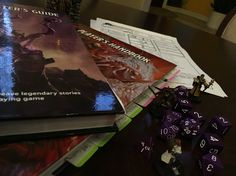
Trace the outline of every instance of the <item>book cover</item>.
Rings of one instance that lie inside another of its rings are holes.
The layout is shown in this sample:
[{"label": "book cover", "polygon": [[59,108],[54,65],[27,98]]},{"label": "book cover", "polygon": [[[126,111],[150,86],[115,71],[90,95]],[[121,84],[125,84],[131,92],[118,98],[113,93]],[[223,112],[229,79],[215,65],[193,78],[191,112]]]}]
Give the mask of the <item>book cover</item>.
[{"label": "book cover", "polygon": [[[94,44],[98,46],[97,49],[89,46],[93,44],[93,40],[89,40],[89,36],[84,36],[80,35],[96,62],[96,63],[102,71],[105,76],[108,80],[110,84],[117,94],[124,105],[125,103],[126,113],[125,117],[120,116],[117,122],[120,130],[124,128],[127,124],[131,122],[131,118],[137,115],[142,109],[136,105],[132,103],[133,99],[138,96],[150,85],[151,85],[159,79],[162,79],[165,74],[166,74],[176,66],[164,61],[163,64],[164,65],[160,64],[162,59],[155,57],[133,47],[124,45],[115,39],[108,37],[117,44],[121,44],[122,47],[126,47],[130,50],[138,54],[139,53],[138,57],[147,56],[141,60],[137,59],[133,56],[129,55],[125,52],[118,51],[113,48],[104,48],[99,46],[96,41]],[[99,135],[99,139],[96,135],[87,136],[83,141],[83,142],[76,145],[77,149],[69,151],[63,155],[65,159],[73,164],[78,167],[83,165],[93,154],[100,147],[105,144],[100,144],[108,141],[115,133],[104,133]],[[61,158],[57,158],[57,160],[53,160],[50,165],[51,166],[46,167],[42,166],[39,173],[48,175],[52,173],[59,165],[57,164],[60,159]],[[78,25],[80,26],[76,26],[78,30],[94,31],[82,25]],[[63,140],[67,140],[72,137],[68,137],[57,141],[63,143]],[[155,59],[159,60],[153,66],[152,59],[155,60]],[[110,61],[108,55],[111,55],[114,60]],[[53,146],[52,148],[44,148],[44,150],[53,150]],[[95,33],[89,35],[98,36],[96,31]],[[151,71],[146,76],[145,75],[146,71]],[[108,57],[106,61],[105,56]],[[146,63],[145,58],[148,59]],[[79,138],[81,136],[74,136]],[[99,36],[102,35],[98,32]],[[133,111],[134,108],[137,111]],[[24,167],[28,167],[26,164]],[[120,57],[115,57],[118,55]],[[96,139],[94,142],[94,137]]]},{"label": "book cover", "polygon": [[[97,118],[105,117],[101,122],[101,126],[110,117],[109,114],[124,113],[123,108],[119,101],[95,63],[81,40],[78,36],[71,22],[66,16],[51,12],[44,11],[43,9],[37,9],[33,7],[13,4],[11,5],[5,5],[1,4],[0,7],[0,104],[0,129],[1,136],[12,136],[27,132],[38,133],[42,132],[49,133],[57,130],[58,123],[68,126],[66,127],[58,127],[60,131],[65,131],[71,124],[62,120],[69,117],[66,121],[71,121],[73,125],[79,118],[72,118],[70,117],[84,116],[83,121],[90,120],[95,124]],[[7,126],[11,122],[15,128],[20,125],[19,129],[28,124],[29,128],[13,133],[14,129],[8,131]],[[50,129],[48,124],[45,130],[45,123],[39,127],[40,122],[47,123],[49,118],[50,125],[56,128]],[[114,116],[112,115],[109,126],[113,125]],[[89,125],[80,128],[89,128]],[[73,127],[73,131],[77,127]],[[32,119],[35,119],[33,123]]]},{"label": "book cover", "polygon": [[76,26],[77,31],[94,59],[97,65],[101,71],[107,79],[113,89],[126,107],[132,100],[138,96],[151,85],[160,80],[172,70],[174,69],[176,65],[151,54],[125,43],[107,35],[97,31],[81,24]]},{"label": "book cover", "polygon": [[84,142],[87,136],[82,136],[69,137],[58,139],[43,140],[18,143],[4,144],[0,145],[0,175],[13,176],[37,176],[41,174],[44,170],[50,166],[56,161],[70,151],[71,151],[78,145]]}]

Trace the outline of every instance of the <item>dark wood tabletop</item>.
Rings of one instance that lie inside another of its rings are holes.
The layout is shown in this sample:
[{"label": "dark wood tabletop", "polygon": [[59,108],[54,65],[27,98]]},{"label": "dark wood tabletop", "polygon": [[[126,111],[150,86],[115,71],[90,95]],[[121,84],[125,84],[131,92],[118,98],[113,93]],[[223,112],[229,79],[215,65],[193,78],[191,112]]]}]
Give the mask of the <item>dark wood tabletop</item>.
[{"label": "dark wood tabletop", "polygon": [[[228,98],[222,98],[208,94],[202,95],[202,102],[197,105],[197,109],[206,117],[211,118],[216,115],[221,115],[227,118],[233,125],[229,132],[224,136],[224,148],[222,152],[219,156],[224,166],[223,173],[218,175],[230,176],[234,175],[236,164],[236,130],[235,126],[236,122],[236,94],[236,62],[236,45],[211,34],[190,27],[175,21],[175,19],[160,12],[160,15],[154,15],[99,0],[85,0],[81,2],[80,22],[89,26],[89,20],[99,17],[142,28],[176,37],[181,46],[186,50],[194,61],[203,70],[211,77],[215,79],[222,87],[228,96]],[[150,120],[149,114],[144,110],[138,117],[134,119],[130,125],[116,135],[103,147],[97,151],[91,159],[81,168],[77,168],[70,165],[66,166],[59,175],[74,176],[149,176],[161,175],[160,174],[157,160],[161,153],[165,151],[165,142],[156,140],[155,147],[154,157],[151,161],[147,160],[137,151],[136,144],[141,141],[143,137],[151,135],[155,137],[155,127],[149,124]],[[201,175],[198,167],[196,164],[186,169],[186,175]],[[34,1],[30,2],[24,1],[17,1],[27,4],[33,5]],[[39,3],[38,6],[43,5]]]},{"label": "dark wood tabletop", "polygon": [[[160,12],[158,16],[146,13],[140,11],[101,1],[87,0],[82,2],[81,11],[81,22],[85,24],[89,25],[89,20],[99,17],[111,20],[145,29],[176,37],[181,46],[186,49],[191,57],[208,75],[216,80],[222,87],[228,96],[228,98],[222,98],[207,94],[203,95],[201,103],[197,107],[202,114],[209,118],[217,115],[221,115],[229,119],[233,126],[224,138],[224,148],[221,154],[219,155],[224,167],[223,173],[218,175],[234,176],[234,169],[236,161],[235,157],[236,153],[236,141],[234,136],[236,133],[235,125],[236,121],[235,117],[236,95],[235,91],[236,89],[236,69],[236,45],[213,35],[190,27],[175,21],[175,19]],[[159,171],[156,170],[160,167],[156,167],[158,158],[148,161],[144,159],[135,147],[137,143],[141,141],[144,136],[155,135],[152,128],[147,123],[149,117],[145,111],[140,115],[125,129],[118,134],[104,147],[100,150],[81,168],[68,167],[61,175],[74,175],[91,176],[95,174],[103,176],[108,175],[123,175],[127,176],[160,175]],[[188,168],[185,175],[202,175],[197,164]],[[157,158],[165,149],[163,142],[160,141],[155,144],[156,154]]]}]

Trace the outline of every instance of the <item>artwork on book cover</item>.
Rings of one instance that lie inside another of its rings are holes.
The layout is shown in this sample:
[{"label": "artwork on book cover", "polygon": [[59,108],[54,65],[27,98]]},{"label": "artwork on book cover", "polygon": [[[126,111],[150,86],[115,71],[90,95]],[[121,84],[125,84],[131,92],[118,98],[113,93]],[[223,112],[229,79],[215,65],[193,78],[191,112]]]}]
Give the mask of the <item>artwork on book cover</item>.
[{"label": "artwork on book cover", "polygon": [[122,106],[103,75],[98,68],[81,40],[78,36],[71,22],[66,16],[41,10],[37,10],[33,7],[13,4],[14,5],[5,5],[1,4],[0,7],[0,118],[4,123],[21,119],[44,119],[51,118],[51,122],[55,118],[60,119],[57,117],[90,116],[97,117],[97,115],[124,113]]},{"label": "artwork on book cover", "polygon": [[[155,79],[159,79],[175,66],[172,64],[163,62],[163,64],[159,64],[160,62],[156,62],[154,66],[151,66],[152,60],[149,55],[144,53],[146,57],[142,58],[142,50],[136,50],[141,55],[137,55],[137,57],[141,57],[141,60],[134,61],[133,64],[131,60],[131,55],[125,54],[116,51],[111,48],[107,54],[117,55],[121,57],[117,61],[117,67],[114,60],[113,62],[108,60],[107,63],[99,62],[100,57],[106,56],[106,50],[101,50],[101,46],[96,50],[90,49],[89,51],[94,55],[92,56],[97,57],[96,62],[103,72],[104,75],[106,66],[113,65],[112,69],[114,69],[114,74],[110,74],[111,69],[105,75],[111,83],[112,88],[114,88],[116,93],[119,92],[118,95],[123,103],[126,105],[130,103],[134,97],[141,93],[147,86],[155,81]],[[75,146],[79,146],[82,141],[86,138],[77,135],[78,136],[72,137],[67,137],[62,139],[58,139],[44,140],[36,142],[28,142],[15,144],[11,144],[5,145],[0,147],[0,152],[6,153],[5,158],[3,158],[4,163],[5,163],[9,166],[2,170],[2,173],[11,173],[15,174],[10,170],[19,171],[17,169],[21,168],[22,174],[37,175],[49,167],[57,160],[63,155],[70,152]],[[17,153],[19,152],[18,148],[24,151],[30,153],[28,152],[35,153],[30,155],[31,156],[30,161],[20,155],[20,160],[25,160],[21,162],[22,164],[16,162],[16,167],[11,167],[14,161],[8,159],[12,156],[6,155],[11,149]],[[44,158],[38,158],[38,160],[34,162],[33,159],[37,156],[37,152],[40,147],[41,151],[40,155],[46,157]],[[147,75],[141,72],[145,71],[149,72],[149,68],[152,68]],[[61,45],[61,40],[57,42],[59,49]],[[127,47],[117,41],[116,40],[116,44],[121,44],[121,46]],[[128,60],[125,62],[121,60],[123,58]],[[50,63],[45,66],[50,68]],[[133,48],[129,48],[134,52],[136,52]],[[160,59],[151,55],[154,59]],[[68,152],[58,152],[61,151],[65,151],[66,148]],[[34,164],[30,167],[29,162]],[[123,70],[121,68],[123,67],[128,67]],[[50,51],[49,53],[54,53],[54,51]],[[52,55],[49,57],[55,59]],[[137,82],[136,86],[132,85]],[[38,38],[34,40],[38,42]],[[94,54],[95,50],[98,54]],[[43,160],[47,158],[47,162]],[[139,67],[139,64],[144,65]],[[129,96],[124,94],[131,94]],[[158,67],[155,69],[152,67]],[[54,157],[50,157],[51,154]],[[34,166],[37,169],[33,169]],[[144,60],[146,58],[149,60]],[[151,72],[153,74],[151,77]],[[54,151],[51,153],[52,149]],[[125,86],[129,86],[126,88]]]},{"label": "artwork on book cover", "polygon": [[133,99],[139,95],[146,89],[155,82],[161,79],[175,67],[175,65],[171,63],[132,46],[106,35],[92,29],[83,25],[77,25],[76,27],[79,34],[82,39],[90,52],[101,71],[107,79],[113,89],[126,107]]},{"label": "artwork on book cover", "polygon": [[85,140],[87,136],[82,136],[61,138],[55,139],[35,141],[24,142],[20,143],[15,143],[0,145],[0,175],[9,176],[37,176],[52,164],[79,144],[80,144]]}]

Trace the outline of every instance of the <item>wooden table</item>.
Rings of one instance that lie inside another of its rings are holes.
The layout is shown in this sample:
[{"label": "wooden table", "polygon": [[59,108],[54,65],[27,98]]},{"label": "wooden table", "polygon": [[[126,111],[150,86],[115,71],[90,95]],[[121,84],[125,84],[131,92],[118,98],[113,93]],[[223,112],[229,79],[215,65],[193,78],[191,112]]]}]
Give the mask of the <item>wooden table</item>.
[{"label": "wooden table", "polygon": [[[157,16],[128,8],[101,1],[87,1],[82,2],[81,11],[81,21],[85,24],[89,25],[89,19],[99,17],[142,28],[176,37],[183,48],[185,48],[194,61],[209,75],[217,81],[223,88],[228,96],[228,98],[222,98],[211,95],[204,95],[202,98],[202,103],[196,106],[200,112],[209,118],[221,114],[232,122],[233,126],[229,132],[224,138],[224,147],[223,152],[219,155],[224,165],[224,170],[221,175],[234,176],[234,169],[236,161],[235,157],[236,153],[236,141],[234,137],[236,130],[234,126],[236,123],[236,113],[235,109],[236,103],[236,78],[236,45],[226,41],[213,35],[187,26],[177,22],[172,18],[165,17],[165,15],[161,13]],[[97,176],[114,175],[121,176],[119,175],[131,176],[158,175],[153,166],[156,162],[149,162],[142,157],[137,151],[135,146],[144,136],[149,135],[154,131],[147,123],[150,117],[144,112],[129,125],[129,126],[117,135],[104,147],[100,150],[80,169],[69,167],[61,174],[63,175],[67,174],[76,175],[91,176],[96,174]],[[162,141],[156,145],[157,152],[157,156],[164,150]],[[200,175],[196,165],[192,171],[188,171],[193,175]]]},{"label": "wooden table", "polygon": [[[220,175],[233,176],[235,171],[236,161],[235,157],[236,153],[236,139],[235,141],[236,130],[235,126],[236,122],[236,112],[234,108],[236,107],[236,83],[234,82],[236,77],[236,45],[204,32],[184,25],[175,21],[171,18],[166,17],[161,13],[157,16],[117,5],[97,0],[84,0],[81,5],[81,22],[88,25],[91,18],[99,17],[127,24],[176,37],[183,48],[185,48],[192,58],[204,71],[218,82],[223,87],[229,98],[222,98],[211,95],[203,95],[201,104],[197,105],[200,112],[208,118],[221,114],[232,122],[233,126],[229,132],[224,138],[224,147],[223,152],[219,155],[224,165],[224,172]],[[156,161],[150,162],[144,159],[136,149],[136,144],[140,142],[143,137],[149,135],[155,135],[155,128],[149,125],[150,117],[145,111],[140,115],[126,128],[118,134],[102,148],[96,152],[94,156],[81,168],[76,168],[68,164],[59,175],[84,176],[145,176],[150,176],[159,175],[154,166]],[[158,156],[165,150],[163,141],[156,142],[155,150],[156,156]],[[200,174],[196,165],[189,172],[192,176]],[[26,4],[30,2],[23,1]],[[15,2],[22,2],[19,0]]]}]

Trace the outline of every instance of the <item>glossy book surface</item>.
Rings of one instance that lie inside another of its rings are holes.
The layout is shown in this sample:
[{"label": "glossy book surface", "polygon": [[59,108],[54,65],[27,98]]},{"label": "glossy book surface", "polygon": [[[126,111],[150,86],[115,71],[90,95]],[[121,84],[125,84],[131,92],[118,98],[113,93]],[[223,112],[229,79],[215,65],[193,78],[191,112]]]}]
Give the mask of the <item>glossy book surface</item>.
[{"label": "glossy book surface", "polygon": [[124,105],[126,106],[142,93],[145,90],[154,83],[164,78],[164,76],[174,69],[176,65],[156,56],[134,47],[102,33],[81,24],[76,26],[77,31],[89,51],[94,59],[97,65],[101,71],[107,79],[111,86],[118,96]]},{"label": "glossy book surface", "polygon": [[0,7],[0,116],[1,120],[28,118],[56,117],[75,116],[122,113],[123,109],[120,103],[95,63],[81,40],[78,36],[73,26],[66,16],[59,15],[59,14],[38,9],[29,6],[17,5],[5,5],[1,4]]}]

